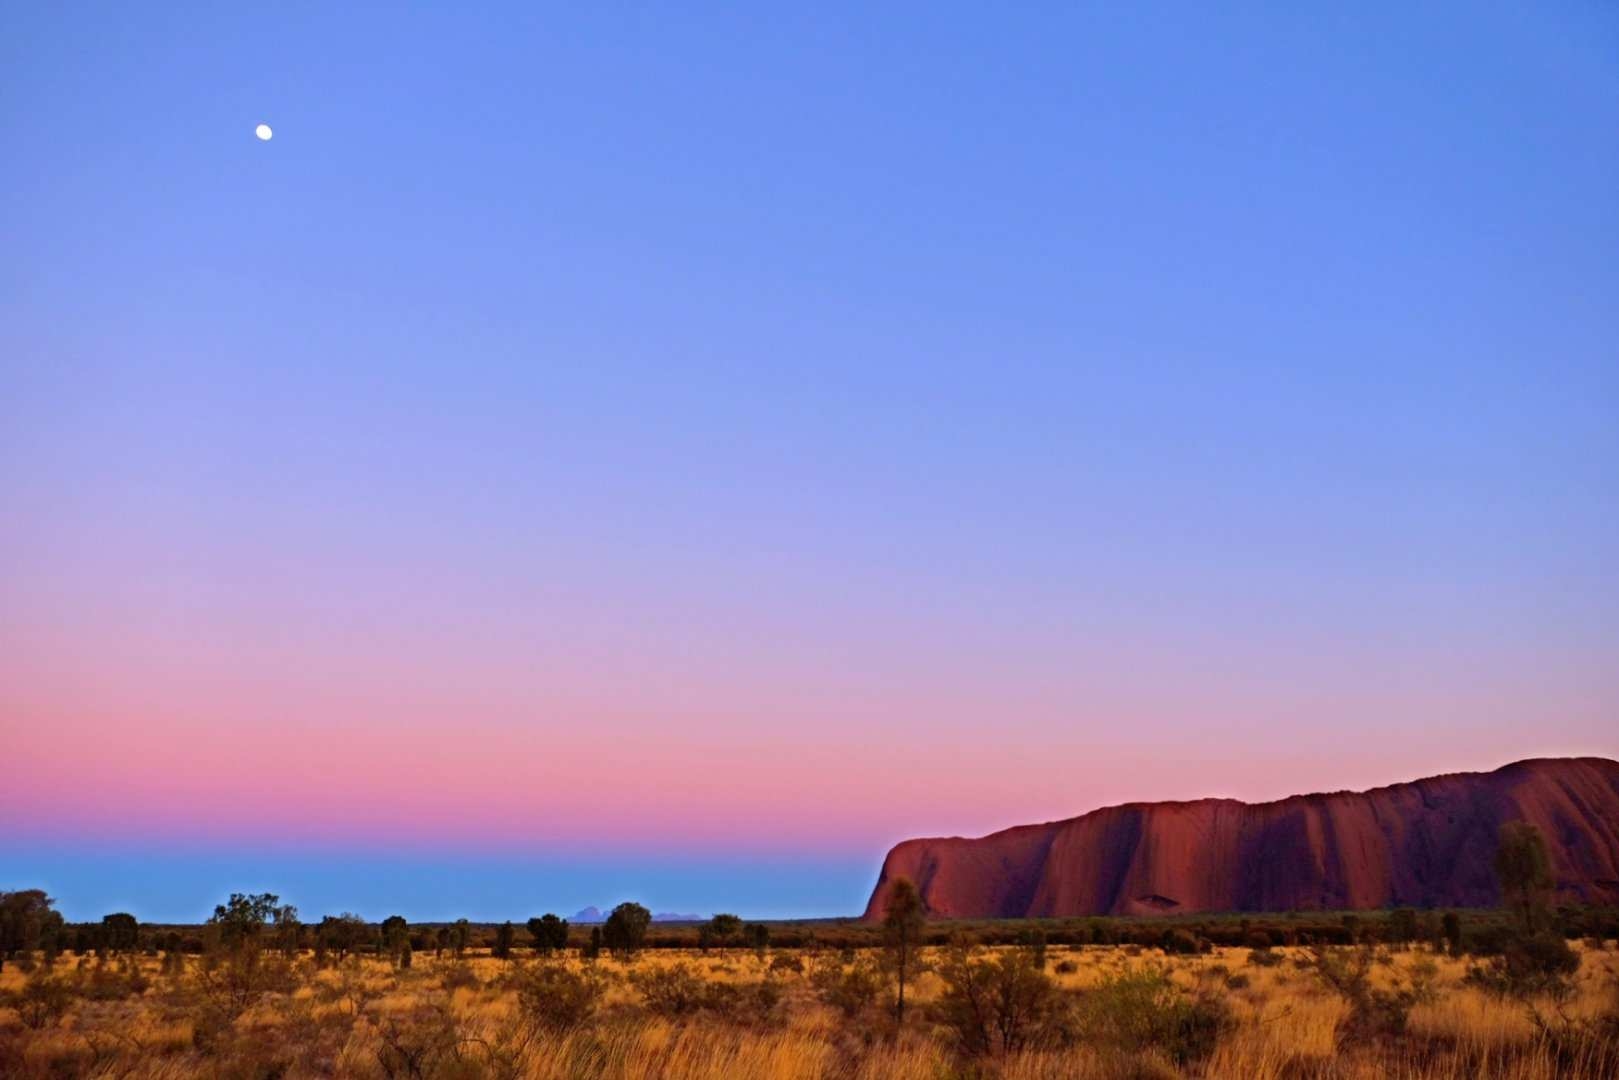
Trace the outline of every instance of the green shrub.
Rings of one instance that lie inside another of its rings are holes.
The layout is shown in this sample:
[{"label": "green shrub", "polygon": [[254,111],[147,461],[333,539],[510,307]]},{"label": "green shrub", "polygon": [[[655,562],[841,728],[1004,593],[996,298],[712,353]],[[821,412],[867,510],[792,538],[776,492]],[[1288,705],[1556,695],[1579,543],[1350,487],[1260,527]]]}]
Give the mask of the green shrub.
[{"label": "green shrub", "polygon": [[1031,947],[1007,950],[987,959],[979,959],[971,948],[955,947],[937,969],[945,987],[935,1007],[935,1016],[955,1033],[962,1050],[971,1055],[1015,1052],[1054,1037],[1061,1001],[1055,985],[1041,968],[1042,955]]},{"label": "green shrub", "polygon": [[1111,977],[1079,997],[1077,1018],[1081,1038],[1097,1046],[1132,1054],[1156,1050],[1182,1065],[1207,1059],[1221,1036],[1235,1024],[1227,1006],[1216,997],[1189,997],[1160,968],[1146,968]]},{"label": "green shrub", "polygon": [[1504,942],[1500,953],[1483,965],[1470,968],[1466,977],[1467,982],[1503,996],[1528,997],[1541,994],[1564,998],[1572,989],[1571,977],[1579,970],[1580,957],[1560,934],[1542,930],[1541,932],[1514,935]]},{"label": "green shrub", "polygon": [[[446,1010],[424,1006],[403,1014],[392,1012],[384,1014],[378,1023],[376,1056],[379,1068],[387,1078],[406,1077],[415,1078],[440,1076],[453,1061],[459,1045],[459,1038],[453,1020]],[[281,1076],[281,1070],[261,1074]]]},{"label": "green shrub", "polygon": [[553,1031],[570,1030],[584,1024],[596,1011],[604,990],[601,979],[593,971],[575,972],[560,964],[547,963],[525,973],[519,986],[519,1006],[524,1016],[534,1024]]},{"label": "green shrub", "polygon": [[1338,1030],[1339,1043],[1352,1044],[1383,1037],[1396,1037],[1404,1034],[1410,1009],[1416,1002],[1418,995],[1411,987],[1399,986],[1391,990],[1376,988],[1371,984],[1370,971],[1377,959],[1375,950],[1369,944],[1354,948],[1316,947],[1312,959],[1316,972],[1323,982],[1350,1005],[1350,1013]]},{"label": "green shrub", "polygon": [[823,1002],[850,1018],[865,1012],[875,1004],[882,990],[883,982],[881,975],[869,960],[859,960],[845,967],[827,968],[816,971],[813,982]]},{"label": "green shrub", "polygon": [[4,1002],[10,1004],[27,1027],[38,1030],[53,1025],[67,1012],[73,997],[71,988],[65,981],[40,974],[31,976],[22,989],[8,996]]},{"label": "green shrub", "polygon": [[705,980],[687,963],[676,963],[631,973],[630,980],[642,996],[647,1008],[658,1015],[677,1018],[692,1014],[704,1005],[707,996]]}]

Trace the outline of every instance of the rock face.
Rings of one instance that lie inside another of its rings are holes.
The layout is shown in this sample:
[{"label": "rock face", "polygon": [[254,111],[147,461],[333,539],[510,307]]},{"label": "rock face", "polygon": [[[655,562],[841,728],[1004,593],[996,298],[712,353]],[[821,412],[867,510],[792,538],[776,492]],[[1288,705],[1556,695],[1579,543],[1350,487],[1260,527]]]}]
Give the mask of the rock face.
[{"label": "rock face", "polygon": [[1355,793],[1310,794],[1255,805],[1229,799],[1125,804],[1057,822],[1012,828],[980,838],[915,839],[902,842],[889,852],[864,917],[881,918],[893,881],[903,877],[914,882],[931,916],[939,918],[1042,917],[1210,912],[1493,906],[1500,901],[1493,863],[1499,829],[1507,821],[1524,820],[1538,826],[1547,841],[1560,902],[1619,903],[1619,762],[1596,758],[1523,760],[1491,772],[1446,775]]}]

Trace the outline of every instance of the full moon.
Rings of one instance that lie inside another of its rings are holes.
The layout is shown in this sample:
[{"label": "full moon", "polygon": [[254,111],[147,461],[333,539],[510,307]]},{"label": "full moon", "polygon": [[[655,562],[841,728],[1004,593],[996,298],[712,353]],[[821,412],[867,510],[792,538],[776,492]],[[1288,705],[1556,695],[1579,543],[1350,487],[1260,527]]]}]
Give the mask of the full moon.
[{"label": "full moon", "polygon": [[268,141],[272,138],[273,132],[269,125],[261,123],[255,127],[255,133],[258,139],[262,141]]}]

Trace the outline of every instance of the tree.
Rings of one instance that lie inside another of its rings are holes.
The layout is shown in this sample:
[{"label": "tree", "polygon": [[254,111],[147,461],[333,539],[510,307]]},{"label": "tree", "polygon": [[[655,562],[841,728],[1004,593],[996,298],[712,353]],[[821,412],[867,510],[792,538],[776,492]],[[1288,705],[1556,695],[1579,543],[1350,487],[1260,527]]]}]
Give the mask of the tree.
[{"label": "tree", "polygon": [[492,948],[492,956],[501,959],[510,959],[515,939],[515,928],[511,922],[507,920],[497,931],[495,942]]},{"label": "tree", "polygon": [[1416,912],[1409,908],[1399,908],[1391,911],[1388,920],[1388,935],[1390,940],[1397,943],[1408,943],[1418,938],[1418,921]]},{"label": "tree", "polygon": [[1554,883],[1544,838],[1538,828],[1527,822],[1510,822],[1501,827],[1495,867],[1505,905],[1517,914],[1525,932],[1532,933],[1546,922],[1546,906]]},{"label": "tree", "polygon": [[1454,911],[1448,911],[1443,914],[1441,922],[1443,938],[1451,955],[1460,956],[1462,949],[1462,931],[1460,918]]},{"label": "tree", "polygon": [[769,944],[770,936],[768,927],[760,923],[749,923],[744,930],[744,936],[750,946],[762,957]]},{"label": "tree", "polygon": [[0,891],[0,969],[3,969],[5,960],[38,948],[42,938],[48,934],[54,936],[61,925],[61,916],[52,909],[54,902],[43,890]]},{"label": "tree", "polygon": [[535,950],[547,954],[566,947],[569,929],[569,922],[552,913],[548,913],[542,916],[528,919],[527,925]]},{"label": "tree", "polygon": [[303,927],[296,907],[289,904],[278,907],[272,916],[275,927],[275,946],[289,959],[295,957],[300,951],[303,945]]},{"label": "tree", "polygon": [[281,908],[277,895],[233,893],[226,904],[218,905],[209,921],[214,940],[213,956],[200,972],[201,987],[212,1008],[227,1017],[237,1016],[259,997],[274,974],[262,961],[262,952],[266,927],[288,913],[295,920],[295,911]]},{"label": "tree", "polygon": [[407,921],[400,915],[391,915],[383,920],[380,926],[383,947],[396,966],[402,966],[402,955],[409,947],[409,929]]},{"label": "tree", "polygon": [[366,924],[359,915],[345,912],[337,916],[324,916],[316,929],[317,948],[333,950],[340,961],[358,946],[367,934]]},{"label": "tree", "polygon": [[137,948],[139,939],[139,924],[133,914],[123,913],[111,913],[102,918],[103,938],[108,948],[115,953],[132,952]]},{"label": "tree", "polygon": [[245,894],[233,893],[226,904],[218,905],[208,924],[217,927],[220,943],[228,948],[258,944],[265,927],[279,911],[279,897],[273,894]]},{"label": "tree", "polygon": [[469,946],[471,938],[471,927],[468,919],[460,918],[451,926],[451,943],[454,955],[457,959],[461,958],[464,952]]},{"label": "tree", "polygon": [[602,927],[593,925],[590,932],[589,941],[582,953],[582,959],[589,961],[593,961],[599,958],[603,945]]},{"label": "tree", "polygon": [[1058,996],[1054,982],[1045,973],[1033,946],[1002,951],[988,959],[977,959],[974,949],[959,941],[949,952],[939,971],[945,987],[939,1003],[941,1019],[957,1033],[963,1050],[973,1056],[992,1052],[1013,1053],[1035,1041],[1056,1010]]},{"label": "tree", "polygon": [[743,926],[742,920],[738,915],[726,913],[714,914],[704,928],[710,939],[718,946],[725,947],[742,932]]},{"label": "tree", "polygon": [[898,878],[890,892],[883,922],[883,936],[887,966],[897,983],[896,1023],[903,1025],[906,983],[920,973],[920,948],[925,919],[924,905],[913,884],[907,878]]},{"label": "tree", "polygon": [[632,956],[642,945],[651,921],[651,914],[644,906],[633,902],[625,902],[615,906],[602,927],[602,944],[621,958]]}]

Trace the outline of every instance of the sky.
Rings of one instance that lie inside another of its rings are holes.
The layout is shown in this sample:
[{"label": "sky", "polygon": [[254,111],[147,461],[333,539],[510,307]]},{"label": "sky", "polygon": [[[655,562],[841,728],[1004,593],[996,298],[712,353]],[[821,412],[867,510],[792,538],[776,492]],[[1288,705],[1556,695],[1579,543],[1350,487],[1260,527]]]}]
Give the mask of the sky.
[{"label": "sky", "polygon": [[637,899],[658,910],[768,917],[857,914],[890,844],[913,835],[975,835],[1124,801],[1358,788],[1545,755],[1619,753],[1619,10],[1603,3],[1204,5],[535,5],[19,6],[5,12],[0,58],[0,888],[47,887],[70,918],[202,919],[229,891],[275,891],[306,914],[502,919]]}]

